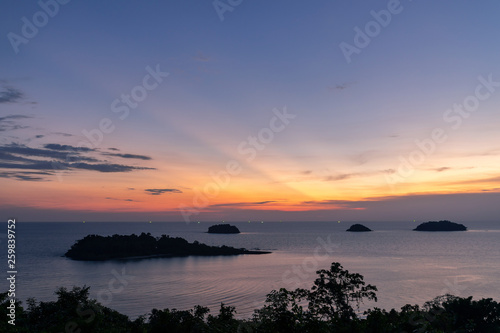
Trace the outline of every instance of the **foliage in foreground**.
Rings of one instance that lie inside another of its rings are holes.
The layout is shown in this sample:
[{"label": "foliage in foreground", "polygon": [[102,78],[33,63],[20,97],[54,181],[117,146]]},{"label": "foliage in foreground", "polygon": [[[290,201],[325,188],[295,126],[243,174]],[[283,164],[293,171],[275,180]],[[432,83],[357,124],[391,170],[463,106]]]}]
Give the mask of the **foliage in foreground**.
[{"label": "foliage in foreground", "polygon": [[[221,303],[218,315],[212,315],[207,307],[197,306],[190,310],[166,309],[162,310],[154,309],[149,313],[132,321],[126,316],[100,304],[95,300],[89,298],[89,287],[73,287],[72,291],[61,287],[56,291],[57,301],[41,302],[31,299],[27,301],[27,308],[23,308],[19,301],[16,305],[16,327],[10,325],[5,319],[0,322],[0,332],[133,332],[213,333],[218,332],[258,333],[331,332],[379,332],[383,333],[410,332],[500,332],[500,304],[490,298],[476,301],[472,297],[464,298],[448,295],[440,296],[431,301],[425,303],[423,307],[407,304],[398,311],[393,309],[389,311],[377,308],[366,311],[363,318],[359,318],[356,311],[364,300],[377,300],[375,286],[365,284],[362,275],[344,270],[340,263],[332,263],[329,270],[318,270],[318,276],[310,290],[298,289],[291,291],[284,289],[274,290],[267,296],[265,305],[254,313],[253,318],[245,320],[235,320],[235,308]],[[1,293],[0,298],[0,316],[7,318],[9,300],[6,293]]]}]

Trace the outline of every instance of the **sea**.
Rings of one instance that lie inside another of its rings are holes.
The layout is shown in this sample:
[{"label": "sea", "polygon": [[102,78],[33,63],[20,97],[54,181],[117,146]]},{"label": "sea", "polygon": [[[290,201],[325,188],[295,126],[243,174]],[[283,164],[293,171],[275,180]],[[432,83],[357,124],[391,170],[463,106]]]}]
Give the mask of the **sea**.
[{"label": "sea", "polygon": [[[406,304],[423,304],[440,295],[451,294],[462,297],[491,298],[500,302],[500,222],[461,222],[469,228],[464,232],[423,232],[411,231],[420,223],[412,221],[392,222],[362,222],[374,232],[354,233],[345,231],[353,223],[340,221],[328,222],[274,222],[256,221],[231,223],[239,228],[241,234],[207,234],[208,227],[215,223],[153,222],[69,222],[39,223],[18,221],[16,225],[16,296],[25,305],[28,298],[46,302],[56,300],[55,292],[59,287],[90,286],[90,296],[104,305],[127,315],[132,319],[148,314],[153,308],[186,310],[198,305],[209,307],[212,314],[217,314],[221,303],[235,307],[238,318],[251,318],[254,310],[262,307],[269,292],[280,289],[311,288],[317,276],[316,270],[329,269],[332,262],[339,262],[346,270],[363,275],[365,283],[376,286],[378,301],[365,302],[359,309],[359,313],[369,308],[399,309]],[[272,251],[268,254],[206,257],[198,256],[93,262],[75,261],[64,257],[65,252],[78,240],[88,235],[139,234],[143,232],[158,236],[165,234],[213,245],[225,245],[241,248]],[[0,247],[7,264],[7,225],[0,233]],[[8,289],[7,279],[3,279],[3,291]]]}]

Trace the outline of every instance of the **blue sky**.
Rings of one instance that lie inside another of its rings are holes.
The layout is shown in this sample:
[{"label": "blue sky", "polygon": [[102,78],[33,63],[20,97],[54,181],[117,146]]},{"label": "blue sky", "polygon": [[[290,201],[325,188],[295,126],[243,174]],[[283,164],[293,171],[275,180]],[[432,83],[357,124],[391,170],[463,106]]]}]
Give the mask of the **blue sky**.
[{"label": "blue sky", "polygon": [[[204,220],[262,218],[274,219],[280,214],[292,218],[299,210],[302,218],[334,220],[338,216],[354,219],[369,219],[374,208],[365,202],[380,202],[382,207],[400,197],[440,196],[445,200],[461,194],[473,195],[490,204],[480,219],[495,220],[499,212],[495,204],[500,187],[498,167],[500,152],[498,124],[500,93],[481,86],[481,91],[490,93],[467,118],[462,117],[456,130],[442,117],[455,104],[461,104],[485,81],[499,82],[498,2],[444,1],[314,1],[243,1],[220,15],[211,1],[172,1],[160,2],[118,1],[70,1],[63,5],[54,1],[41,1],[51,11],[56,3],[59,11],[38,28],[39,33],[13,48],[8,33],[23,37],[24,16],[30,23],[43,18],[43,7],[35,1],[4,1],[0,5],[0,33],[2,37],[0,83],[1,150],[8,155],[0,166],[2,187],[17,195],[2,195],[2,210],[7,214],[26,214],[26,219],[57,220],[81,220],[87,213],[97,220],[121,220],[123,211],[160,220],[180,220],[179,206],[188,206],[197,211],[191,218]],[[114,129],[78,157],[93,165],[66,163],[63,177],[56,170],[32,164],[33,160],[64,161],[46,147],[52,143],[78,148],[88,140],[82,132],[98,129],[102,119],[109,119]],[[112,102],[142,84],[148,67],[170,73],[122,120],[111,108]],[[276,108],[296,116],[249,162],[237,148],[269,125]],[[340,47],[342,42],[355,46],[356,26],[366,33],[367,24],[376,24],[373,12],[383,15],[392,8],[391,18],[348,63]],[[194,199],[205,188],[230,160],[237,160],[243,170],[204,204],[195,208]],[[448,136],[422,162],[412,165],[412,175],[402,177],[401,162],[419,149],[414,140],[427,140],[438,127]],[[394,220],[414,211],[409,203]],[[348,200],[351,205],[329,206],[324,203]],[[172,189],[155,195],[146,189]],[[446,219],[447,210],[433,215]],[[386,219],[378,209],[374,219]],[[43,192],[53,199],[39,200]],[[28,148],[40,149],[35,157]],[[389,180],[398,175],[396,185]]]}]

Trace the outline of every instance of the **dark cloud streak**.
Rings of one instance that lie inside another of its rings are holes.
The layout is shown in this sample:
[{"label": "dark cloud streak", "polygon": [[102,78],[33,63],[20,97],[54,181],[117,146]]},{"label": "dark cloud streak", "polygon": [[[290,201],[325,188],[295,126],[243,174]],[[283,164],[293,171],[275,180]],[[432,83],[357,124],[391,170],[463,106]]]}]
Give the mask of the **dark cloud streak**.
[{"label": "dark cloud streak", "polygon": [[3,103],[16,103],[23,99],[25,94],[21,91],[15,88],[8,86],[4,86],[2,91],[0,91],[0,104]]},{"label": "dark cloud streak", "polygon": [[102,153],[102,155],[119,157],[123,158],[132,159],[151,160],[151,157],[143,155],[129,154],[111,153]]},{"label": "dark cloud streak", "polygon": [[51,150],[64,151],[68,151],[75,152],[73,151],[88,152],[93,150],[87,147],[75,147],[70,145],[50,144],[45,144],[44,147]]},{"label": "dark cloud streak", "polygon": [[[37,170],[52,172],[63,170],[88,170],[108,173],[129,172],[139,170],[156,170],[153,168],[127,165],[115,163],[108,163],[97,158],[81,155],[84,153],[91,153],[103,155],[98,150],[84,147],[74,147],[70,145],[52,144],[45,144],[43,148],[33,148],[19,144],[12,143],[0,146],[0,169]],[[9,172],[5,172],[2,177],[20,180],[42,180],[42,177],[35,177],[24,174]],[[132,156],[128,158],[139,158],[146,157],[141,155],[123,154]],[[52,173],[41,174],[47,176],[54,175]]]},{"label": "dark cloud streak", "polygon": [[111,200],[119,201],[134,202],[140,202],[140,201],[132,199],[123,199],[108,197],[107,197],[104,199]]},{"label": "dark cloud streak", "polygon": [[180,190],[176,189],[145,189],[146,192],[149,192],[150,195],[160,195],[166,193],[184,193]]},{"label": "dark cloud streak", "polygon": [[227,203],[210,205],[210,207],[245,207],[258,205],[262,205],[278,202],[276,201],[261,201],[259,202],[247,202]]},{"label": "dark cloud streak", "polygon": [[6,115],[8,116],[0,117],[0,132],[5,131],[10,131],[20,129],[29,128],[29,126],[21,125],[16,122],[16,120],[23,119],[29,119],[34,117],[23,115]]},{"label": "dark cloud streak", "polygon": [[21,172],[17,171],[19,172],[4,172],[0,173],[0,177],[3,178],[8,178],[23,181],[44,181],[47,179],[44,177],[38,177],[38,176],[42,176],[53,175],[53,173],[47,172]]}]

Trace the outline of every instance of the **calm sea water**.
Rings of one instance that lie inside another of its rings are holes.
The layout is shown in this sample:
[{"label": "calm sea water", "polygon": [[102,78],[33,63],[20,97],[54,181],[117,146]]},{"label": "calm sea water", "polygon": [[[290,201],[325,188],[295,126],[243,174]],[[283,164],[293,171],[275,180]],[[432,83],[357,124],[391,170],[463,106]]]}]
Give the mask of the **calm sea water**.
[{"label": "calm sea water", "polygon": [[[500,302],[500,223],[463,223],[470,228],[467,232],[415,232],[411,230],[419,223],[374,222],[362,223],[376,231],[369,233],[345,233],[351,223],[303,222],[234,223],[242,233],[235,235],[206,234],[206,230],[212,223],[38,223],[18,222],[16,231],[17,239],[17,296],[24,302],[29,296],[41,301],[56,300],[54,293],[57,287],[90,286],[91,296],[109,307],[135,318],[155,308],[189,309],[198,304],[209,307],[216,313],[221,302],[236,307],[239,318],[250,318],[254,309],[263,305],[266,293],[282,287],[293,289],[297,287],[310,288],[316,276],[315,270],[328,268],[331,262],[339,262],[348,270],[362,274],[366,282],[378,286],[378,303],[369,303],[364,307],[399,308],[408,303],[421,305],[436,296],[449,293],[459,296],[491,297]],[[166,234],[213,245],[226,245],[251,249],[271,250],[272,254],[214,257],[160,258],[131,261],[81,262],[62,257],[75,241],[89,234],[103,235],[141,233],[148,232],[155,236]],[[6,240],[4,231],[0,236],[3,258],[6,263]],[[3,291],[8,286],[4,281]]]}]

